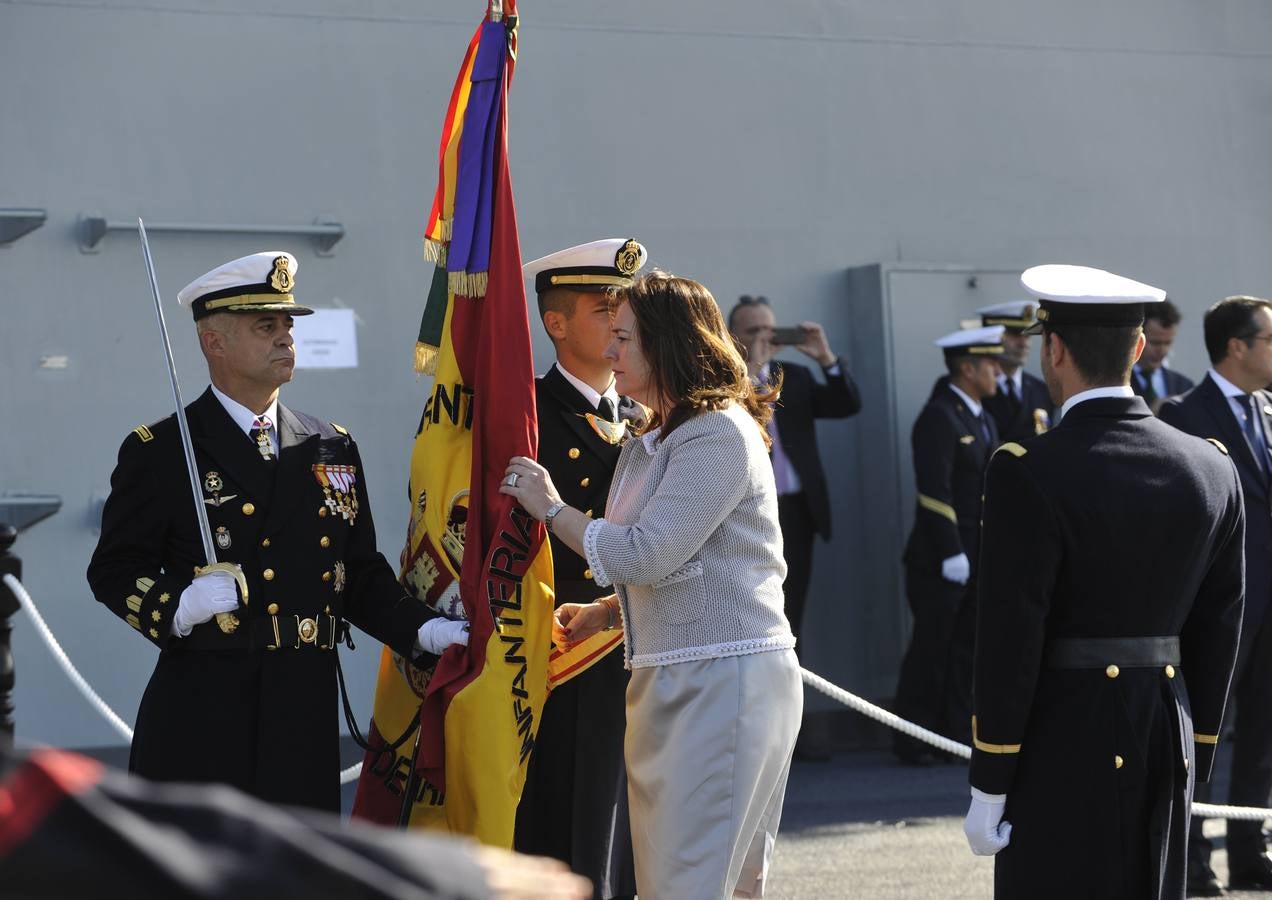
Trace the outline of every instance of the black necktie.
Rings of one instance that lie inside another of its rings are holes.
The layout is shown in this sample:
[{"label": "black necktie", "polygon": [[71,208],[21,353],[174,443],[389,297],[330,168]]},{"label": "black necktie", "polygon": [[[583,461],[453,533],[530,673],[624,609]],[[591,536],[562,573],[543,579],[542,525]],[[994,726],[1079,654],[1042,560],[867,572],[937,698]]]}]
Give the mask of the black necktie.
[{"label": "black necktie", "polygon": [[611,399],[606,396],[602,396],[598,404],[597,409],[598,416],[607,421],[613,422],[617,421],[616,409]]},{"label": "black necktie", "polygon": [[1259,433],[1262,424],[1257,396],[1249,394],[1244,397],[1245,413],[1243,428],[1252,453],[1262,472],[1267,475],[1268,463],[1265,446]]},{"label": "black necktie", "polygon": [[1143,381],[1143,397],[1146,402],[1150,404],[1157,399],[1157,394],[1154,387],[1151,374],[1141,370],[1140,375]]},{"label": "black necktie", "polygon": [[975,417],[980,428],[981,434],[987,446],[992,444],[990,429],[983,409],[982,412]]}]

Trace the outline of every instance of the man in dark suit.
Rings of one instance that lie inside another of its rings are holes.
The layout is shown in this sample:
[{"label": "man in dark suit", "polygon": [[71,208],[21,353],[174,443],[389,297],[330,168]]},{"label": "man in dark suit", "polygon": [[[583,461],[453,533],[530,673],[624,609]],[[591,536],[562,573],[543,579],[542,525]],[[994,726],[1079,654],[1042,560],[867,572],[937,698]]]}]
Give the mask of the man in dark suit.
[{"label": "man in dark suit", "polygon": [[1144,329],[1146,345],[1140,360],[1134,365],[1131,386],[1136,394],[1143,397],[1155,415],[1165,399],[1182,394],[1194,386],[1194,382],[1185,376],[1166,367],[1165,363],[1177,334],[1182,315],[1171,301],[1165,300],[1161,303],[1152,305],[1146,309]]},{"label": "man in dark suit", "polygon": [[1130,367],[1143,348],[1143,305],[1165,297],[1159,289],[1089,267],[1047,265],[1026,270],[1021,283],[1041,301],[1042,369],[1053,397],[1063,404],[1058,425],[1047,433],[999,448],[987,468],[976,635],[970,803],[964,829],[973,853],[995,856],[995,896],[1002,898],[1151,898],[1183,900],[1185,885],[1186,838],[1194,778],[1209,779],[1238,644],[1242,604],[1244,513],[1239,481],[1224,444],[1184,434],[1155,419],[1129,388]]},{"label": "man in dark suit", "polygon": [[1002,372],[998,379],[998,392],[985,399],[985,407],[995,419],[1001,441],[1016,441],[1045,432],[1050,426],[1054,407],[1044,382],[1023,369],[1029,357],[1031,336],[1023,332],[1033,324],[1036,305],[1032,300],[1020,300],[977,309],[983,327],[1004,326],[1004,353],[1000,361]]},{"label": "man in dark suit", "polygon": [[[913,618],[913,632],[900,668],[894,708],[899,716],[954,739],[965,738],[970,708],[972,641],[975,615],[974,594],[984,467],[999,441],[996,425],[982,404],[997,391],[1003,326],[958,331],[935,341],[943,351],[948,377],[939,381],[914,424],[911,437],[917,493],[915,520],[904,554],[907,599]],[[920,742],[899,733],[894,738],[895,753],[907,765],[931,762],[932,753]]]},{"label": "man in dark suit", "polygon": [[[1204,319],[1205,344],[1213,366],[1197,387],[1162,404],[1161,420],[1193,435],[1217,438],[1228,448],[1237,467],[1245,499],[1246,600],[1234,689],[1236,716],[1229,803],[1264,808],[1272,791],[1272,621],[1266,616],[1272,593],[1272,495],[1268,449],[1272,444],[1272,395],[1263,389],[1272,379],[1272,301],[1250,297],[1230,297],[1210,307]],[[1227,823],[1227,848],[1231,887],[1272,889],[1272,865],[1261,823],[1233,820]],[[1189,886],[1191,895],[1218,896],[1223,892],[1209,864],[1211,844],[1202,834],[1203,819],[1194,817],[1190,843]],[[1198,790],[1199,799],[1207,799],[1208,792]]]},{"label": "man in dark suit", "polygon": [[162,650],[138,710],[129,769],[155,781],[226,782],[268,801],[339,811],[339,735],[335,704],[337,651],[346,618],[418,666],[432,665],[445,646],[467,640],[463,624],[438,617],[408,595],[376,546],[364,472],[355,442],[344,428],[282,406],[278,389],[293,376],[292,316],[313,312],[295,302],[292,290],[296,260],[288,253],[270,252],[234,260],[201,277],[180,292],[178,301],[192,309],[212,385],[186,408],[197,476],[219,565],[204,571],[206,560],[176,417],[133,430],[121,447],[88,577],[97,600]]},{"label": "man in dark suit", "polygon": [[[815,420],[846,418],[861,410],[861,397],[843,359],[832,352],[822,326],[814,322],[799,323],[799,342],[783,345],[774,341],[775,316],[766,297],[743,296],[728,314],[729,329],[743,349],[751,377],[766,384],[781,379],[781,393],[769,426],[781,528],[788,571],[784,586],[786,613],[797,641],[800,637],[816,535],[829,542],[831,535],[830,501],[817,443]],[[825,382],[819,382],[807,366],[772,359],[782,346],[790,346],[813,359],[820,365]]]},{"label": "man in dark suit", "polygon": [[[555,348],[556,362],[536,383],[540,463],[547,468],[565,503],[598,517],[602,516],[619,452],[632,424],[644,419],[641,407],[616,391],[610,362],[603,356],[610,338],[609,288],[629,285],[648,255],[636,240],[609,239],[569,248],[525,264],[524,273],[534,280],[542,323]],[[516,822],[514,845],[518,851],[558,858],[592,880],[598,900],[633,896],[636,890],[627,807],[623,752],[627,677],[618,633],[611,649],[582,672],[554,685],[543,710]],[[597,586],[584,559],[552,536],[555,602],[587,603],[611,592]]]}]

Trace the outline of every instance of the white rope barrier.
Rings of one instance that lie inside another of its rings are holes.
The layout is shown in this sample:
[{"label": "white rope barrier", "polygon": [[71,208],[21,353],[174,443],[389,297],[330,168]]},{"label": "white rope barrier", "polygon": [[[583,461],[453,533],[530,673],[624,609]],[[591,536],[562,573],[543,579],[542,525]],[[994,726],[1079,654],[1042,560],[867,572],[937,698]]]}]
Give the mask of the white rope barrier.
[{"label": "white rope barrier", "polygon": [[[923,741],[941,750],[965,759],[970,759],[971,748],[916,725],[839,687],[807,669],[801,669],[802,678],[805,683],[835,700],[887,726]],[[1261,821],[1272,817],[1272,809],[1242,807],[1193,802],[1191,815],[1204,818],[1218,818],[1234,820]]]},{"label": "white rope barrier", "polygon": [[[72,683],[126,743],[132,743],[133,731],[115,711],[101,698],[77,669],[57,640],[27,591],[18,579],[7,573],[3,578],[4,583],[14,594],[23,610],[27,612],[52,655]],[[360,762],[340,772],[340,783],[344,785],[355,781],[361,773],[362,763]]]},{"label": "white rope barrier", "polygon": [[[49,650],[71,682],[85,698],[126,742],[132,743],[133,731],[96,692],[76,668],[58,642],[27,591],[17,578],[7,573],[2,580],[17,599],[22,609],[28,613]],[[971,748],[908,721],[839,687],[807,669],[801,669],[804,682],[835,700],[883,724],[958,757],[970,759]],[[1192,814],[1201,817],[1260,821],[1272,817],[1272,809],[1264,809],[1200,803],[1193,803]],[[340,783],[344,785],[354,781],[361,775],[362,763],[358,762],[340,772]]]}]

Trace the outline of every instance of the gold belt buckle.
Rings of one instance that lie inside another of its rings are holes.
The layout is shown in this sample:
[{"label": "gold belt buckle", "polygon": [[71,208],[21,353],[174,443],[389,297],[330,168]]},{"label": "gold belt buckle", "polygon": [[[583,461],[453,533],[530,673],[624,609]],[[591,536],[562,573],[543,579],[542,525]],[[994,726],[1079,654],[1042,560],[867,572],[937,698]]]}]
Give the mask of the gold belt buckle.
[{"label": "gold belt buckle", "polygon": [[302,620],[296,615],[298,640],[295,646],[299,648],[301,642],[312,644],[316,643],[318,632],[317,622],[312,618],[306,618]]}]

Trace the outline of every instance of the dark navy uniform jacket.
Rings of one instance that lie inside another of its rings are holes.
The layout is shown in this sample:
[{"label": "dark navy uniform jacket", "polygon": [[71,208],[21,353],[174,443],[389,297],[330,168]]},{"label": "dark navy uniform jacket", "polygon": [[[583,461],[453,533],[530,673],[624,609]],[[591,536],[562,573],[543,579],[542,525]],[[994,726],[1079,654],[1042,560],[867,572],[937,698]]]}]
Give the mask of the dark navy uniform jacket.
[{"label": "dark navy uniform jacket", "polygon": [[[1005,897],[1183,897],[1183,866],[1192,778],[1209,779],[1238,645],[1243,601],[1243,502],[1235,467],[1222,446],[1182,433],[1152,416],[1142,398],[1094,398],[1075,405],[1049,433],[1000,448],[988,465],[978,593],[971,784],[984,792],[1007,795],[1006,819],[1014,825],[1010,844],[996,858],[996,892]],[[1181,664],[1138,667],[1053,668],[1044,662],[1049,642],[1059,639],[1160,637],[1179,637]]]},{"label": "dark navy uniform jacket", "polygon": [[[344,617],[410,660],[419,626],[434,614],[406,593],[377,547],[362,464],[354,440],[341,428],[277,405],[278,459],[267,462],[209,389],[187,408],[201,492],[220,561],[239,563],[247,579],[248,607],[237,612],[242,624],[231,634],[222,633],[215,620],[196,626],[187,638],[169,636],[180,595],[204,560],[176,417],[134,431],[122,444],[88,577],[96,599],[162,651],[138,709],[130,770],[152,779],[228,783],[269,801],[339,810],[338,698],[332,620]],[[272,635],[277,623],[282,646],[272,651],[259,638]],[[431,666],[437,658],[421,653],[415,662]]]},{"label": "dark navy uniform jacket", "polygon": [[939,577],[943,560],[966,552],[975,573],[977,562],[984,472],[988,459],[999,441],[993,417],[982,409],[982,419],[989,431],[988,440],[980,424],[960,397],[941,378],[914,424],[911,437],[913,459],[918,497],[914,523],[904,554],[904,561],[907,566]]},{"label": "dark navy uniform jacket", "polygon": [[1011,399],[1000,389],[998,393],[985,399],[984,406],[994,417],[1001,441],[1019,441],[1045,432],[1051,426],[1055,411],[1047,387],[1042,380],[1027,372],[1021,372],[1021,399]]}]

